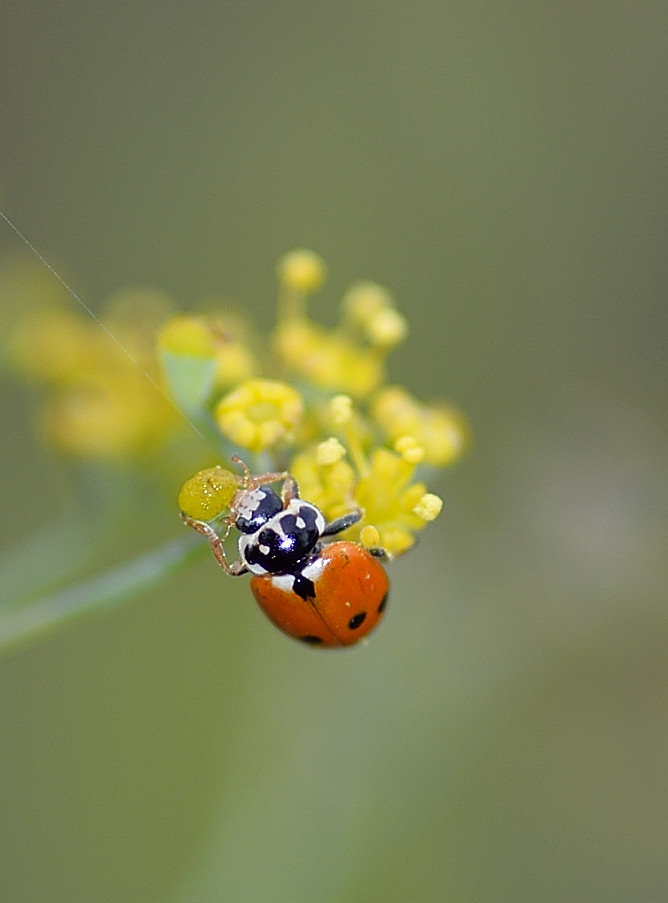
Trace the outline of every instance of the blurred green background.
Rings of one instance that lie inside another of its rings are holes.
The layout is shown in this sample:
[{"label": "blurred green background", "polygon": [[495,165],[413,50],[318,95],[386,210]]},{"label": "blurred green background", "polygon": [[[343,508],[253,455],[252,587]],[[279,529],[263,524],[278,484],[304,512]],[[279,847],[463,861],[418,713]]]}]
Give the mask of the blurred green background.
[{"label": "blurred green background", "polygon": [[[472,418],[476,439],[472,453],[440,482],[446,510],[415,552],[392,566],[393,598],[387,621],[368,647],[328,655],[292,644],[261,618],[244,583],[226,582],[209,557],[126,607],[0,659],[0,899],[5,903],[93,901],[191,903],[307,903],[655,901],[668,899],[668,699],[666,330],[668,139],[668,6],[663,2],[551,3],[434,2],[279,3],[7,2],[3,7],[0,37],[0,182],[3,207],[93,306],[118,287],[151,283],[187,304],[224,291],[267,320],[273,312],[275,258],[297,244],[313,248],[327,259],[332,278],[317,302],[325,323],[350,280],[369,277],[389,286],[411,321],[411,338],[392,358],[392,377],[423,397],[453,398]],[[0,390],[4,560],[29,570],[78,551],[65,543],[72,504],[94,521],[76,477],[32,438],[27,394],[17,382],[5,380]],[[180,533],[171,496],[133,524],[126,516],[107,554],[115,562]],[[12,552],[39,529],[45,531],[29,562]],[[1,223],[0,246],[16,247],[12,233]]]}]

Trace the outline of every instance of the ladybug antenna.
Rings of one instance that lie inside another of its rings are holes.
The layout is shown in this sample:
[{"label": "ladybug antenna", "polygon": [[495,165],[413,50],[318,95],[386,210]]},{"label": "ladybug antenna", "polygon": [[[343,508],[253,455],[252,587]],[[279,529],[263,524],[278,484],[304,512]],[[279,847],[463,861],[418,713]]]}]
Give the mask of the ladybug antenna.
[{"label": "ladybug antenna", "polygon": [[231,457],[232,462],[240,466],[243,471],[243,475],[238,479],[243,489],[248,490],[252,490],[267,484],[286,480],[289,475],[287,471],[265,473],[257,476],[253,476],[248,466],[244,460],[237,455]]},{"label": "ladybug antenna", "polygon": [[232,462],[240,466],[243,471],[243,475],[239,479],[244,489],[253,489],[257,488],[258,484],[254,477],[252,475],[246,462],[237,455],[233,455],[231,458]]}]

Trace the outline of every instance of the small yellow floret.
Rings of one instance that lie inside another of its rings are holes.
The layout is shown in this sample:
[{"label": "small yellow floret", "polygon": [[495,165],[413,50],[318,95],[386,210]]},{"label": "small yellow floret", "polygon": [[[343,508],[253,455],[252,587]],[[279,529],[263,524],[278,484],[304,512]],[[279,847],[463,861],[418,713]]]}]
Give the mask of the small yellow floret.
[{"label": "small yellow floret", "polygon": [[417,505],[413,509],[415,514],[427,523],[433,521],[440,513],[443,506],[443,502],[441,498],[433,493],[425,493],[422,497]]},{"label": "small yellow floret", "polygon": [[337,425],[343,425],[349,422],[352,416],[353,411],[352,400],[350,396],[341,394],[333,397],[330,401],[330,410],[332,422]]},{"label": "small yellow floret", "polygon": [[291,462],[290,471],[299,484],[301,495],[320,508],[329,521],[351,511],[355,479],[355,472],[344,456],[330,464],[322,465],[318,459],[318,447],[312,447],[297,455]]},{"label": "small yellow floret", "polygon": [[372,525],[366,525],[360,532],[360,542],[368,548],[379,548],[381,544],[380,534],[377,528]]},{"label": "small yellow floret", "polygon": [[462,454],[468,439],[468,429],[462,415],[458,412],[445,406],[425,405],[413,397],[407,390],[399,386],[389,386],[380,390],[373,400],[372,413],[377,422],[391,441],[395,441],[405,435],[413,436],[424,449],[426,463],[433,466],[444,466],[450,464]]},{"label": "small yellow floret", "polygon": [[366,340],[376,347],[384,349],[392,348],[404,339],[408,331],[407,321],[396,309],[390,293],[383,287],[372,282],[361,282],[352,286],[346,293],[343,300],[346,321],[361,333]]},{"label": "small yellow floret", "polygon": [[216,407],[215,416],[220,429],[233,443],[255,452],[260,452],[283,441],[290,441],[303,413],[303,405],[299,393],[289,385],[278,381],[258,379],[252,379],[243,383],[223,398]]},{"label": "small yellow floret", "polygon": [[348,289],[343,298],[344,311],[348,319],[359,328],[365,328],[371,319],[382,310],[393,307],[393,299],[389,292],[383,287],[376,283],[369,281],[361,281],[354,284]]},{"label": "small yellow floret", "polygon": [[408,324],[404,316],[394,309],[385,309],[380,311],[370,320],[366,332],[368,340],[373,344],[382,348],[392,348],[404,340],[408,332]]},{"label": "small yellow floret", "polygon": [[[425,527],[426,519],[418,515],[415,510],[426,497],[426,487],[421,483],[411,483],[415,467],[402,457],[383,448],[377,448],[371,453],[369,473],[360,479],[355,488],[355,500],[365,513],[365,521],[376,528],[380,537],[379,545],[395,556],[401,554],[414,545],[414,533]],[[425,508],[431,510],[428,501]]]},{"label": "small yellow floret", "polygon": [[319,444],[316,451],[317,463],[321,466],[328,466],[335,463],[345,456],[346,452],[344,446],[340,443],[338,439],[332,437]]},{"label": "small yellow floret", "polygon": [[257,365],[251,349],[245,342],[238,338],[233,330],[226,330],[224,322],[204,316],[194,315],[188,316],[184,315],[171,318],[158,333],[158,347],[160,351],[182,359],[193,358],[204,361],[215,361],[213,379],[214,385],[220,389],[227,388],[253,376],[257,370]]},{"label": "small yellow floret", "polygon": [[289,289],[305,293],[312,293],[322,286],[326,277],[326,266],[322,257],[313,251],[302,249],[296,249],[286,254],[279,260],[277,269],[280,282]]},{"label": "small yellow floret", "polygon": [[318,387],[332,391],[345,391],[358,398],[366,396],[380,385],[384,378],[384,367],[375,349],[354,344],[345,337],[298,318],[288,318],[275,332],[276,349],[280,358],[285,365]]},{"label": "small yellow floret", "polygon": [[396,523],[389,523],[384,525],[380,533],[380,546],[387,551],[390,555],[397,556],[403,554],[413,547],[415,543],[415,538],[411,530]]},{"label": "small yellow floret", "polygon": [[425,453],[424,449],[413,436],[403,436],[396,440],[393,447],[402,457],[406,461],[413,464],[419,464],[425,459]]},{"label": "small yellow floret", "polygon": [[211,520],[220,514],[229,504],[238,487],[238,481],[234,474],[220,466],[216,466],[198,472],[183,485],[178,496],[178,503],[180,508],[184,513],[197,520]]}]

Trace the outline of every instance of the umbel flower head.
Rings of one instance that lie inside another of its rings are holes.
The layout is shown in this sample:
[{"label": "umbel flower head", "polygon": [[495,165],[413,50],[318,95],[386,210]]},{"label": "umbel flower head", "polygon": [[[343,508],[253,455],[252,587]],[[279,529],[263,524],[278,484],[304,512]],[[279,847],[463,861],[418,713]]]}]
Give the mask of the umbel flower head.
[{"label": "umbel flower head", "polygon": [[413,545],[416,533],[440,513],[441,499],[426,489],[425,474],[454,462],[466,447],[467,429],[463,417],[449,405],[422,403],[403,387],[387,383],[387,359],[393,348],[407,338],[408,325],[386,288],[371,282],[356,283],[343,296],[339,322],[331,329],[316,323],[309,315],[307,300],[326,282],[326,266],[317,253],[296,249],[279,260],[277,322],[269,334],[258,334],[245,319],[220,306],[192,314],[175,313],[170,301],[156,292],[136,291],[113,298],[100,318],[126,352],[119,349],[95,322],[72,308],[71,299],[36,309],[12,329],[6,354],[14,369],[42,388],[39,426],[52,443],[74,456],[132,462],[163,451],[190,425],[214,444],[217,462],[187,480],[178,499],[182,511],[194,520],[211,521],[224,515],[239,479],[226,465],[234,454],[244,458],[255,472],[290,471],[300,485],[302,497],[317,505],[329,521],[358,508],[365,514],[344,536],[400,555]]},{"label": "umbel flower head", "polygon": [[[269,335],[246,345],[245,362],[252,357],[251,347],[264,348],[261,356],[254,356],[253,376],[241,372],[224,386],[216,379],[228,350],[234,348],[233,361],[238,359],[238,334],[225,335],[216,318],[176,318],[166,325],[159,338],[164,368],[173,396],[202,422],[208,418],[229,458],[235,452],[255,454],[256,471],[285,469],[298,480],[302,496],[320,508],[329,522],[357,508],[365,513],[344,535],[371,547],[381,546],[391,554],[401,554],[413,545],[416,533],[441,513],[442,500],[428,490],[419,473],[453,463],[466,446],[467,430],[462,415],[444,404],[428,405],[415,398],[404,387],[386,384],[386,363],[390,350],[406,338],[409,326],[386,289],[369,281],[356,284],[344,294],[339,324],[329,330],[309,318],[307,300],[326,280],[325,262],[312,251],[298,250],[286,254],[278,263],[279,290],[277,323]],[[183,512],[193,519],[214,520],[225,513],[229,499],[227,483],[223,493],[212,493],[211,481],[221,483],[221,469],[205,469],[186,482],[179,500]],[[208,322],[208,334],[193,347],[188,336]]]}]

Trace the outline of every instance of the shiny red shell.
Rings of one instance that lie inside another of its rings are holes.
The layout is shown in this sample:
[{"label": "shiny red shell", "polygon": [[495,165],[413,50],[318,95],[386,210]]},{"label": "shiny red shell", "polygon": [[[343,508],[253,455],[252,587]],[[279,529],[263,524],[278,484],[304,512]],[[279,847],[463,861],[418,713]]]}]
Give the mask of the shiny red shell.
[{"label": "shiny red shell", "polygon": [[304,600],[292,588],[292,575],[271,575],[253,576],[250,582],[251,590],[256,600],[269,619],[286,634],[307,644],[330,647],[355,644],[377,626],[385,610],[389,589],[389,580],[381,564],[367,549],[355,542],[337,541],[323,547],[316,557],[302,570],[302,574],[313,582],[316,598]]}]

